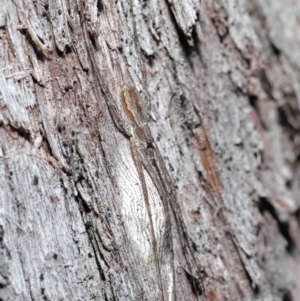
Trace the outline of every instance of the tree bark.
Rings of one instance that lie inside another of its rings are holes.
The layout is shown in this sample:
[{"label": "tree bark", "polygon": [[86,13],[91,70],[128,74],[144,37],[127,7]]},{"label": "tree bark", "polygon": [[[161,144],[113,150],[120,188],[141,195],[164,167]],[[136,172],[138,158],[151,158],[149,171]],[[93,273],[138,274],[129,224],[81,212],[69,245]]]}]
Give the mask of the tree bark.
[{"label": "tree bark", "polygon": [[[2,0],[0,12],[0,237],[0,300],[298,300],[300,293],[299,221],[300,167],[300,58],[299,44],[300,4],[296,1],[283,1],[165,0],[161,1],[87,0]],[[194,258],[201,268],[197,277],[189,270],[182,245],[180,228],[176,227],[176,214],[171,213],[170,223],[173,249],[172,268],[164,256],[157,258],[152,245],[155,236],[159,245],[168,222],[159,191],[149,173],[144,171],[151,210],[146,205],[140,177],[134,163],[129,140],[113,119],[109,101],[114,101],[117,111],[122,111],[120,96],[124,84],[136,87],[149,113],[149,127],[174,185],[186,227],[193,245]],[[162,265],[162,273],[171,275],[165,282],[158,276],[157,265]]]}]

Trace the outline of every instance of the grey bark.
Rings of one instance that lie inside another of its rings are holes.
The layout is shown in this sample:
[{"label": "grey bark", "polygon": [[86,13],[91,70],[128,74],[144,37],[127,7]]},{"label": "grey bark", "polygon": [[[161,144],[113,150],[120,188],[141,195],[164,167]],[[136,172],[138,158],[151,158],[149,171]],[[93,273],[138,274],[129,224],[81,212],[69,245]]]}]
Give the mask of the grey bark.
[{"label": "grey bark", "polygon": [[[298,300],[300,295],[299,219],[300,191],[300,36],[300,4],[296,1],[272,1],[176,0],[126,1],[76,0],[1,0],[0,13],[0,300],[162,300],[159,281],[155,272],[149,220],[138,175],[134,165],[128,139],[118,129],[112,119],[105,101],[108,91],[118,105],[122,84],[130,84],[137,88],[150,109],[150,125],[152,133],[175,185],[185,223],[194,245],[195,256],[202,269],[197,290],[193,289],[175,227],[172,232],[175,255],[175,286],[177,300]],[[166,226],[159,194],[150,178],[146,175],[156,234]]]}]

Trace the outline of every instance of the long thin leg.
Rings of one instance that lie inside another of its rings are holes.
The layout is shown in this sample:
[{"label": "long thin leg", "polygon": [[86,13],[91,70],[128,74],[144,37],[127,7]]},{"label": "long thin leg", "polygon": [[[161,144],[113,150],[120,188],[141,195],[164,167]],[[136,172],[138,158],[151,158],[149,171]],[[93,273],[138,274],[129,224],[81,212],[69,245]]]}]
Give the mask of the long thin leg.
[{"label": "long thin leg", "polygon": [[138,174],[139,178],[141,182],[143,194],[146,205],[149,218],[151,235],[152,237],[152,246],[155,258],[154,259],[155,263],[157,264],[157,268],[159,276],[159,278],[162,294],[163,300],[165,300],[162,278],[161,273],[160,260],[158,252],[157,242],[154,229],[152,214],[151,208],[149,200],[148,192],[144,175],[143,171],[143,167],[137,147],[134,138],[130,137],[130,142],[131,150],[133,158]]},{"label": "long thin leg", "polygon": [[141,159],[142,164],[150,176],[156,187],[161,198],[163,205],[166,218],[166,227],[163,236],[163,243],[160,245],[159,252],[162,256],[161,258],[165,269],[164,269],[163,273],[168,281],[170,274],[168,273],[168,269],[171,265],[172,269],[172,278],[173,288],[171,288],[172,300],[176,300],[175,289],[174,290],[175,280],[174,252],[173,247],[171,226],[171,222],[169,204],[167,195],[162,185],[161,181],[151,163],[151,162],[146,154],[146,148],[137,148],[137,150]]},{"label": "long thin leg", "polygon": [[179,203],[178,202],[176,193],[175,188],[162,159],[154,144],[153,148],[142,149],[144,150],[140,153],[144,165],[154,182],[163,199],[167,200],[166,208],[169,204],[172,209],[175,220],[177,227],[180,240],[180,243],[184,253],[184,255],[188,269],[188,273],[190,274],[193,287],[196,292],[197,286],[194,278],[198,279],[198,270],[195,259],[193,255],[190,239],[183,219]]},{"label": "long thin leg", "polygon": [[179,232],[179,235],[181,240],[181,244],[184,250],[189,270],[189,272],[193,277],[197,277],[198,271],[195,262],[196,262],[190,245],[191,244],[190,239],[183,218],[180,206],[177,197],[176,193],[175,188],[167,170],[159,152],[154,148],[152,164],[156,167],[156,171],[160,178],[166,192],[169,196],[170,205],[172,209]]}]

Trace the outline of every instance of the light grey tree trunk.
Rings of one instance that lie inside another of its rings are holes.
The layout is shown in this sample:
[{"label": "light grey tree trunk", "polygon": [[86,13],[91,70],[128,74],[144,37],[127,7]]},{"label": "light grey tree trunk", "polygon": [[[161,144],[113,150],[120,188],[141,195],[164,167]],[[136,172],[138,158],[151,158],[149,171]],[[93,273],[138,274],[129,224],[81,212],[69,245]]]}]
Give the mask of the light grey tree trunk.
[{"label": "light grey tree trunk", "polygon": [[[174,0],[75,0],[2,0],[0,10],[0,277],[0,300],[176,300],[298,300],[300,295],[299,217],[300,171],[300,1],[277,1]],[[174,185],[187,230],[192,241],[196,262],[201,268],[198,278],[189,271],[173,213],[171,217],[172,242],[174,250],[171,267],[164,257],[158,259],[153,252],[153,232],[159,245],[167,221],[160,194],[148,173],[144,170],[151,211],[145,205],[145,197],[130,149],[129,139],[117,126],[107,105],[107,99],[113,100],[121,112],[120,97],[123,84],[135,86],[150,112],[149,126]],[[158,275],[158,266],[170,278],[163,282]],[[154,228],[151,233],[150,217]]]}]

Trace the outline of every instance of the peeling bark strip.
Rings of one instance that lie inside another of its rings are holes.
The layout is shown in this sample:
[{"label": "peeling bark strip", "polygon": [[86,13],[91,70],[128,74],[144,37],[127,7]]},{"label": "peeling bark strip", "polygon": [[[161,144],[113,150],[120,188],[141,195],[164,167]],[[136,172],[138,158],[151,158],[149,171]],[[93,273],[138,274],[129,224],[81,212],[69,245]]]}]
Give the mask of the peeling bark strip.
[{"label": "peeling bark strip", "polygon": [[[300,5],[297,1],[227,1],[197,0],[129,1],[6,0],[1,2],[0,21],[0,300],[267,300],[297,300],[300,294],[299,271],[300,120],[300,70],[299,33]],[[128,103],[130,97],[144,101],[145,109],[135,102]],[[127,119],[113,117],[125,113],[124,105],[128,106]],[[197,280],[193,270],[201,266]]]}]

